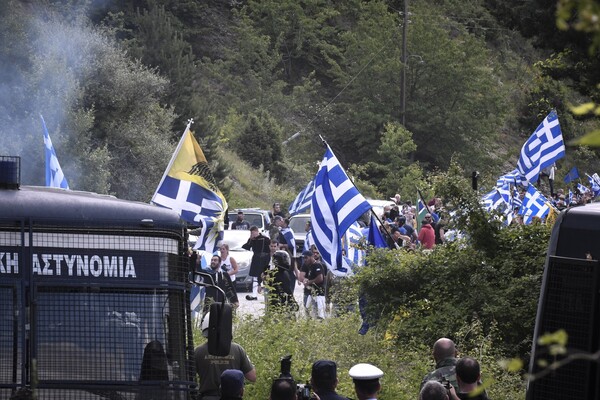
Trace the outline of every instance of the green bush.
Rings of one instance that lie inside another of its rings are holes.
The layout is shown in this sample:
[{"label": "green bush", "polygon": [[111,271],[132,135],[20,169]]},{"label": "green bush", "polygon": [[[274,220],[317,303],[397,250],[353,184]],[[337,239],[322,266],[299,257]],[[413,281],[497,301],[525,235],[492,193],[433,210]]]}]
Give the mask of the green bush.
[{"label": "green bush", "polygon": [[[337,362],[339,382],[338,393],[352,398],[356,397],[348,371],[355,364],[361,362],[372,363],[383,370],[381,399],[412,400],[417,398],[420,384],[424,375],[434,368],[431,352],[432,342],[419,342],[415,340],[397,341],[390,335],[373,331],[362,337],[357,332],[360,322],[357,311],[338,316],[321,321],[300,317],[294,318],[242,316],[235,321],[234,340],[245,348],[257,371],[257,383],[246,385],[244,399],[264,400],[268,398],[272,380],[278,377],[280,370],[280,358],[286,355],[292,355],[291,373],[297,383],[303,383],[310,379],[311,364],[318,359],[330,359]],[[502,356],[492,343],[495,330],[488,334],[479,321],[474,321],[471,325],[460,327],[453,333],[462,354],[476,357],[481,363],[484,380],[493,384],[487,391],[493,399],[516,399],[524,397],[523,383],[518,374],[510,374],[501,369],[497,361]],[[196,346],[206,340],[196,333]]]}]

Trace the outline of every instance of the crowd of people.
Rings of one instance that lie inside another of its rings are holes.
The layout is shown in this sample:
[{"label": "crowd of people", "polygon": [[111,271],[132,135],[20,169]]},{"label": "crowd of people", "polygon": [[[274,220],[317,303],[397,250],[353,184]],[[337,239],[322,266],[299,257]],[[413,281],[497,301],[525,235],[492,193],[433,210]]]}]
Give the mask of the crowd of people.
[{"label": "crowd of people", "polygon": [[[435,368],[422,379],[418,396],[418,400],[454,400],[465,399],[488,400],[488,396],[482,384],[480,366],[476,359],[471,357],[459,357],[454,342],[448,338],[441,338],[434,343],[432,351]],[[229,356],[215,356],[208,353],[207,342],[197,348],[194,353],[196,368],[200,381],[200,400],[240,400],[244,398],[245,381],[256,382],[257,378],[256,370],[245,350],[238,344],[232,341]],[[297,385],[289,372],[272,381],[269,400],[302,400],[309,399],[332,400],[349,400],[345,396],[338,393],[337,388],[339,383],[337,362],[331,360],[324,359],[313,362],[309,385]],[[358,400],[377,399],[382,387],[381,379],[385,373],[375,365],[360,362],[349,369],[348,374],[353,382],[355,395]],[[203,322],[203,335],[208,337],[208,323]]]}]

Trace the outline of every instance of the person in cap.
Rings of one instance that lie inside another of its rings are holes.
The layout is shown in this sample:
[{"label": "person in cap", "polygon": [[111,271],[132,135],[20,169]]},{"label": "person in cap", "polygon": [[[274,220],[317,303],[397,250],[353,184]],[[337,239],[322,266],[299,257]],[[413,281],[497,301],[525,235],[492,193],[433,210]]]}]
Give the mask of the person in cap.
[{"label": "person in cap", "polygon": [[381,387],[379,380],[384,374],[382,370],[370,364],[364,363],[354,365],[349,371],[349,374],[353,381],[358,400],[376,400]]},{"label": "person in cap", "polygon": [[318,395],[321,400],[348,400],[348,398],[341,396],[336,393],[336,388],[339,382],[337,375],[337,366],[335,362],[330,360],[318,360],[312,364],[311,380],[311,384],[315,393]]},{"label": "person in cap", "polygon": [[[256,370],[242,346],[232,341],[229,355],[223,357],[219,356],[210,355],[208,351],[208,341],[194,349],[194,358],[196,370],[199,377],[199,400],[220,400],[220,391],[219,391],[222,373],[228,369],[234,369],[239,370],[243,373],[245,378],[252,382],[256,382]],[[208,337],[210,313],[206,313],[201,325],[202,333],[204,337]]]},{"label": "person in cap", "polygon": [[226,369],[221,375],[220,379],[221,383],[220,387],[221,395],[220,400],[240,400],[243,398],[244,390],[244,375],[241,370],[231,369]]}]

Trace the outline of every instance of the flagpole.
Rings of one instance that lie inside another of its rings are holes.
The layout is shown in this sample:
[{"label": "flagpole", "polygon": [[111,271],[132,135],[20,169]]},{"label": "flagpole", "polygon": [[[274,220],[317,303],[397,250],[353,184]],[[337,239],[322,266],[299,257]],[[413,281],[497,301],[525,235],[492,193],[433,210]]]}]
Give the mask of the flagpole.
[{"label": "flagpole", "polygon": [[[387,228],[373,210],[372,206],[371,208],[371,214],[374,215],[377,220],[383,228],[386,234],[394,243],[396,247],[396,250],[400,248],[398,244],[393,240],[393,238]],[[330,150],[332,149],[330,147],[324,138],[320,135],[319,136],[324,146]],[[358,190],[353,180],[349,179],[353,186]]]},{"label": "flagpole", "polygon": [[[415,186],[417,190],[419,197],[423,203],[427,211],[427,212],[431,214],[431,212],[421,193],[419,188],[416,186]],[[418,210],[417,208],[417,212],[418,214]]]},{"label": "flagpole", "polygon": [[182,147],[185,136],[190,129],[191,125],[194,123],[193,119],[189,119],[186,127],[178,144],[176,149],[173,153],[169,163],[165,170],[165,171],[152,197],[153,200],[157,194],[159,189],[162,185],[171,168],[171,167],[181,148]]}]

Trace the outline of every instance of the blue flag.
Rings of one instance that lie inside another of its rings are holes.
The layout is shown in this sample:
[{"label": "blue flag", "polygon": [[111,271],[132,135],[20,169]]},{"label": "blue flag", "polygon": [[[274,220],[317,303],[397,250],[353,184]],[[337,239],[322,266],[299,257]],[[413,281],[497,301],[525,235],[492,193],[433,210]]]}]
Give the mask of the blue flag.
[{"label": "blue flag", "polygon": [[557,115],[553,110],[542,122],[527,141],[522,148],[520,157],[517,166],[522,175],[530,182],[533,183],[537,181],[541,170],[552,165],[556,161],[565,156],[565,147]]},{"label": "blue flag", "polygon": [[351,225],[364,213],[370,209],[370,205],[350,180],[327,144],[327,149],[315,179],[315,188],[311,205],[311,217],[313,237],[324,262],[328,268],[335,270],[342,265],[342,251],[341,238]]},{"label": "blue flag", "polygon": [[314,190],[314,179],[309,182],[309,183],[297,196],[293,203],[290,205],[289,210],[290,215],[294,215],[302,212],[306,210],[310,207]]},{"label": "blue flag", "polygon": [[70,189],[66,179],[58,161],[54,147],[48,133],[44,118],[40,115],[42,123],[44,137],[45,151],[45,176],[46,186],[66,189]]},{"label": "blue flag", "polygon": [[211,252],[215,250],[217,243],[222,237],[222,232],[224,228],[224,215],[227,208],[227,203],[223,195],[218,188],[210,170],[206,159],[198,143],[190,130],[191,121],[186,128],[161,181],[152,199],[153,203],[173,210],[179,213],[182,219],[191,223],[201,225],[202,231],[194,248]]},{"label": "blue flag", "polygon": [[566,183],[567,184],[576,179],[579,178],[579,175],[577,167],[573,167],[567,174],[564,178],[564,183]]},{"label": "blue flag", "polygon": [[376,248],[388,248],[387,244],[381,233],[373,216],[371,216],[371,222],[370,220],[368,239],[369,244]]}]

